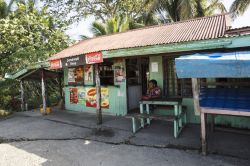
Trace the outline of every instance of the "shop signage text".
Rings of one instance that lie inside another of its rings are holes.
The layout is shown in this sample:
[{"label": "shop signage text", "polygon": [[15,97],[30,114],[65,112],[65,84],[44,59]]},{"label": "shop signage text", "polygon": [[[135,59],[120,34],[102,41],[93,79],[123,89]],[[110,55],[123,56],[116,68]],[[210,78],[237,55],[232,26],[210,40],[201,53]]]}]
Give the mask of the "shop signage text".
[{"label": "shop signage text", "polygon": [[96,52],[92,53],[86,54],[86,63],[89,64],[102,63],[103,61],[102,52]]},{"label": "shop signage text", "polygon": [[62,59],[62,67],[74,67],[86,64],[85,61],[85,57],[84,55],[80,55],[78,56],[70,57]]}]

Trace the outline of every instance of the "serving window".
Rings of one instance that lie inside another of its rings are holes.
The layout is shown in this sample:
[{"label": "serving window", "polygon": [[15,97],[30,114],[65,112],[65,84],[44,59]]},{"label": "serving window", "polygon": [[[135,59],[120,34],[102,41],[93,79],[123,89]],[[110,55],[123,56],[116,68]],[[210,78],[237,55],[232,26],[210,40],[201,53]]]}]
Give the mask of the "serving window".
[{"label": "serving window", "polygon": [[184,79],[179,79],[176,74],[175,63],[175,58],[165,58],[164,60],[164,64],[165,68],[164,73],[165,80],[164,85],[164,95],[167,97],[192,97],[192,82],[190,78]]},{"label": "serving window", "polygon": [[130,85],[140,85],[141,83],[141,77],[140,64],[141,66],[140,59],[138,58],[134,58],[132,59],[127,59],[126,62],[127,68],[126,66],[127,70],[127,84]]},{"label": "serving window", "polygon": [[113,62],[112,62],[106,61],[108,62],[104,62],[100,64],[99,63],[100,77],[100,81],[101,85],[114,85],[114,73],[113,69],[112,65],[113,67]]}]

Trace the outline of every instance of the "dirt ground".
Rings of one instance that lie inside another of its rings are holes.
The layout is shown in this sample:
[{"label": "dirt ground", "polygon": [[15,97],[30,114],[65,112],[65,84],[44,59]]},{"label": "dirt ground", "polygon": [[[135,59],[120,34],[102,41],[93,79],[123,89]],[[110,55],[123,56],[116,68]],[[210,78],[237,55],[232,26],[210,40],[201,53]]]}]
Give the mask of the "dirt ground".
[{"label": "dirt ground", "polygon": [[[134,135],[131,131],[131,122],[127,119],[119,117],[105,116],[103,125],[99,126],[95,125],[95,115],[91,114],[57,113],[53,115],[45,117],[33,112],[25,112],[11,115],[8,119],[0,119],[0,166],[22,166],[39,165],[64,166],[73,165],[94,166],[98,165],[103,166],[134,166],[132,165],[141,166],[150,165],[191,166],[199,165],[208,166],[213,165],[217,166],[250,165],[250,162],[247,156],[238,155],[227,153],[227,147],[224,152],[220,151],[215,153],[211,153],[207,156],[201,156],[200,151],[199,132],[192,126],[187,128],[186,133],[184,132],[180,138],[174,139],[170,130],[166,130],[166,126],[170,124],[155,123],[151,128],[146,128]],[[240,138],[242,141],[249,140],[249,136]],[[245,153],[245,149],[241,147],[241,153]],[[168,135],[161,134],[164,129]],[[211,146],[221,147],[216,144]],[[231,144],[231,147],[238,145]]]}]

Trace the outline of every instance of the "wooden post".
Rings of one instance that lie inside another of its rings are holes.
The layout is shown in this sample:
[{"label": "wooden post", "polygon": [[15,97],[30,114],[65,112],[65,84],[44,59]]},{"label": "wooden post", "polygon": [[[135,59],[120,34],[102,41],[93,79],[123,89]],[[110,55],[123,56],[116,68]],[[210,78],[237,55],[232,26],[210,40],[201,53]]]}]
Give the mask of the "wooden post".
[{"label": "wooden post", "polygon": [[206,114],[203,112],[202,111],[200,115],[201,119],[201,138],[202,150],[202,154],[205,155],[207,154],[207,147],[206,132]]},{"label": "wooden post", "polygon": [[60,97],[61,101],[63,99],[63,95],[62,84],[62,75],[63,74],[59,73],[59,78],[58,76],[59,81],[59,85]]},{"label": "wooden post", "polygon": [[20,87],[21,97],[21,111],[24,111],[25,104],[24,101],[24,93],[23,82],[21,79],[20,83]]},{"label": "wooden post", "polygon": [[207,150],[206,135],[206,115],[203,111],[202,113],[201,110],[199,102],[199,88],[198,79],[196,78],[192,78],[192,88],[194,103],[195,115],[200,115],[201,125],[201,138],[202,150],[202,154],[205,155],[207,154]]},{"label": "wooden post", "polygon": [[200,111],[201,112],[200,110],[199,97],[199,90],[198,79],[196,78],[192,78],[192,88],[194,103],[195,115],[200,115]]},{"label": "wooden post", "polygon": [[46,114],[46,98],[45,87],[45,83],[44,78],[45,76],[43,68],[42,70],[41,77],[41,81],[42,93],[43,107],[43,114]]},{"label": "wooden post", "polygon": [[96,90],[96,109],[97,123],[98,125],[102,124],[102,117],[101,102],[101,89],[100,80],[99,69],[99,65],[97,64],[95,64],[95,74]]}]

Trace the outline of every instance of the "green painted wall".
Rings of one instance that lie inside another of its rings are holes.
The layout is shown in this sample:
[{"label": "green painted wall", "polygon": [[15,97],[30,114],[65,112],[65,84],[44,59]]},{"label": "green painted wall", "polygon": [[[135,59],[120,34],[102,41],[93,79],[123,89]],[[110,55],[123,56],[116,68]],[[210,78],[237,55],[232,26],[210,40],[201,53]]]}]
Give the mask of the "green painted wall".
[{"label": "green painted wall", "polygon": [[[103,109],[101,110],[105,113],[108,113],[114,115],[125,115],[127,114],[126,109],[127,108],[126,101],[126,94],[123,93],[123,96],[120,95],[122,90],[124,87],[107,86],[103,86],[103,87],[107,87],[109,90],[109,100],[110,104],[109,109]],[[67,86],[69,87],[64,87],[65,97],[65,108],[68,110],[74,111],[91,112],[95,113],[95,108],[86,107],[85,104],[71,104],[70,101],[70,94],[69,89],[73,86]],[[92,86],[85,86],[86,88]],[[79,87],[78,85],[77,87]],[[118,94],[119,92],[119,96]]]},{"label": "green painted wall", "polygon": [[[123,82],[116,86],[101,86],[103,87],[107,87],[109,90],[109,109],[102,109],[103,112],[106,113],[114,115],[126,115],[127,113],[127,105],[126,82]],[[91,112],[95,113],[95,108],[86,107],[85,104],[71,104],[70,101],[70,93],[69,89],[73,87],[80,88],[85,87],[83,88],[95,87],[93,86],[68,86],[68,69],[64,69],[64,82],[65,88],[64,86],[65,100],[65,107],[67,110],[74,111]]]},{"label": "green painted wall", "polygon": [[[163,88],[163,63],[162,59],[163,60],[162,56],[152,56],[154,57],[149,57],[149,62],[151,63],[149,63],[150,79],[155,79],[157,81],[158,85],[162,90]],[[158,72],[152,72],[152,69],[151,64],[153,63],[157,63],[158,65]]]}]

